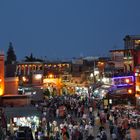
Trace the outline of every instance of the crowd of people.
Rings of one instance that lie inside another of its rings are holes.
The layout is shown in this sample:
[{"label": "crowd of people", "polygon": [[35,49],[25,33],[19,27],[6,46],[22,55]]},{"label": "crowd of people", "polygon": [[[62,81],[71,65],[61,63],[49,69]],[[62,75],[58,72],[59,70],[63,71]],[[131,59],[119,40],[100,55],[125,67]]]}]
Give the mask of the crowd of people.
[{"label": "crowd of people", "polygon": [[131,127],[130,123],[126,109],[118,108],[120,107],[110,110],[104,110],[103,102],[100,100],[93,99],[86,96],[83,97],[75,95],[68,95],[64,96],[60,96],[54,97],[50,99],[44,100],[44,102],[36,106],[42,111],[42,120],[40,125],[35,133],[35,136],[36,140],[44,140],[42,139],[49,140],[94,140],[92,139],[99,140],[105,140],[109,139],[116,140],[130,140],[131,138],[129,130],[130,126]]},{"label": "crowd of people", "polygon": [[[89,98],[88,96],[68,95],[63,95],[61,96],[56,96],[49,98],[44,98],[44,100],[40,102],[38,102],[34,104],[36,108],[42,112],[40,118],[40,122],[39,126],[36,126],[33,131],[33,135],[35,140],[131,140],[131,135],[130,131],[132,127],[136,128],[140,126],[140,113],[135,107],[122,105],[113,106],[110,108],[105,106],[103,100],[101,100],[94,98]],[[10,140],[17,140],[14,136],[15,139],[7,139]]]}]

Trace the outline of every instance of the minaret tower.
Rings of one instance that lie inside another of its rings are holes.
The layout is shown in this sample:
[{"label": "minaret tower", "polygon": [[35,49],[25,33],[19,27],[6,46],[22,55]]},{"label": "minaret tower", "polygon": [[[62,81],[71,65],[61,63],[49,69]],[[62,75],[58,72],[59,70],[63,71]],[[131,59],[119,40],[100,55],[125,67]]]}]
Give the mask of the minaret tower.
[{"label": "minaret tower", "polygon": [[4,53],[2,52],[0,52],[0,96],[4,95]]}]

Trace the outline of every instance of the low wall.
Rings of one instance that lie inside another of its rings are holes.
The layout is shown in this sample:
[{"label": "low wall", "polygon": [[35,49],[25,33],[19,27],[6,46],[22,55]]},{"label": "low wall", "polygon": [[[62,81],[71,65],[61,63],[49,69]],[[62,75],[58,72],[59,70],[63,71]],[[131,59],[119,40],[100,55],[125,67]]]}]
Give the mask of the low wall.
[{"label": "low wall", "polygon": [[8,95],[10,96],[6,95],[1,97],[2,105],[3,106],[12,106],[10,107],[15,106],[16,107],[17,106],[21,106],[30,105],[31,101],[30,97],[25,95],[12,95],[14,96]]},{"label": "low wall", "polygon": [[5,88],[4,95],[17,95],[18,93],[18,78],[16,77],[7,77],[9,78],[5,78]]}]

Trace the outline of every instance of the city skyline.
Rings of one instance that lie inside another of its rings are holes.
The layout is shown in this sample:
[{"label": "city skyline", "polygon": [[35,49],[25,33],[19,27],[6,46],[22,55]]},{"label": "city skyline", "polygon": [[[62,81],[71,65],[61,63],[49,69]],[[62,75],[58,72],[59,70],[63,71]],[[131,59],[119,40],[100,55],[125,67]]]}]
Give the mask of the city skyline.
[{"label": "city skyline", "polygon": [[1,19],[0,28],[0,50],[4,51],[5,55],[8,48],[9,42],[12,42],[18,60],[22,60],[25,56],[29,56],[32,52],[34,56],[41,58],[55,59],[59,58],[64,59],[83,56],[107,56],[109,50],[116,49],[124,49],[123,38],[127,35],[136,35],[140,34],[139,26],[140,24],[139,15],[140,11],[139,7],[140,1],[136,0],[133,1],[129,0],[125,0],[123,1],[119,0],[114,2],[110,0],[102,1],[95,0],[91,1],[82,0],[72,1],[59,0],[49,1],[40,1],[34,0],[26,1],[28,0],[22,1],[15,0],[13,1],[0,1],[0,15]]}]

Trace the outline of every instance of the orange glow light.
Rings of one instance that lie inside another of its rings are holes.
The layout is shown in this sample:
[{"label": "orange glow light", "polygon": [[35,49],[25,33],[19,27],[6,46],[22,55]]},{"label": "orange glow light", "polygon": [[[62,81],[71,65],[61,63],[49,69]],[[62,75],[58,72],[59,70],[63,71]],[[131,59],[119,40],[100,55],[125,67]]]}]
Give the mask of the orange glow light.
[{"label": "orange glow light", "polygon": [[1,97],[4,93],[4,87],[2,78],[0,78],[0,95]]},{"label": "orange glow light", "polygon": [[22,77],[22,79],[25,83],[26,80],[26,77]]},{"label": "orange glow light", "polygon": [[0,88],[0,96],[4,95],[3,94],[3,90],[4,89]]},{"label": "orange glow light", "polygon": [[130,79],[125,79],[125,82],[128,83],[130,82]]},{"label": "orange glow light", "polygon": [[49,74],[48,78],[49,76],[49,78],[53,78],[53,74]]},{"label": "orange glow light", "polygon": [[132,92],[131,88],[130,90],[129,88],[128,93],[131,94]]}]

